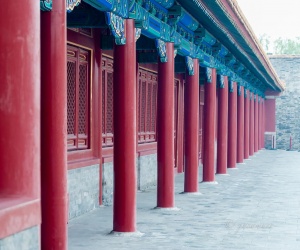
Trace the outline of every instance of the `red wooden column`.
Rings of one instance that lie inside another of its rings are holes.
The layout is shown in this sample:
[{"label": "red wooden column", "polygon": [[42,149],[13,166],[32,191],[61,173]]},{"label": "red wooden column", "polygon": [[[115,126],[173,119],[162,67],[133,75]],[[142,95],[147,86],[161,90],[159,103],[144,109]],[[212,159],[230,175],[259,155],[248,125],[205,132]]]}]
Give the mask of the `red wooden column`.
[{"label": "red wooden column", "polygon": [[250,109],[249,126],[249,154],[251,157],[254,153],[254,95],[251,91],[250,93]]},{"label": "red wooden column", "polygon": [[158,85],[157,108],[157,149],[158,171],[157,196],[157,207],[166,208],[174,207],[175,200],[174,187],[174,43],[166,43],[167,58],[167,62],[158,62]]},{"label": "red wooden column", "polygon": [[198,192],[198,165],[199,161],[198,152],[198,143],[199,135],[198,137],[199,123],[199,64],[198,59],[193,59],[194,75],[189,75],[188,71],[186,74],[185,93],[185,126],[184,124],[185,132],[185,150],[184,148],[185,156],[185,172],[184,192]]},{"label": "red wooden column", "polygon": [[68,207],[67,202],[67,149],[66,145],[67,121],[66,111],[67,107],[67,71],[66,67],[67,63],[66,58],[66,1],[53,1],[53,10],[49,12],[42,12],[41,15],[41,115],[41,161],[42,213],[41,239],[42,249],[67,249],[67,211]]},{"label": "red wooden column", "polygon": [[227,150],[228,116],[228,77],[226,76],[221,76],[219,77],[218,100],[218,125],[217,148],[217,174],[226,174],[227,170]]},{"label": "red wooden column", "polygon": [[214,170],[215,162],[214,156],[215,148],[215,143],[216,111],[216,69],[207,68],[207,78],[205,83],[204,118],[204,140],[203,171],[203,182],[214,182],[215,178],[215,168]]},{"label": "red wooden column", "polygon": [[261,139],[261,148],[265,148],[265,144],[264,140],[266,139],[264,139],[265,131],[265,101],[263,97],[262,99],[262,124]]},{"label": "red wooden column", "polygon": [[250,118],[249,120],[250,114],[249,110],[250,106],[250,97],[249,90],[245,89],[244,90],[244,159],[248,159],[249,157],[249,132]]},{"label": "red wooden column", "polygon": [[238,86],[237,108],[237,163],[242,163],[244,159],[244,87],[242,86]]},{"label": "red wooden column", "polygon": [[231,81],[229,84],[229,89],[230,91],[229,95],[228,116],[228,152],[227,167],[230,168],[234,168],[236,167],[237,155],[237,86],[236,82]]},{"label": "red wooden column", "polygon": [[136,54],[135,31],[134,19],[127,19],[125,22],[125,30],[126,44],[114,46],[114,70],[113,75],[114,79],[113,88],[114,96],[113,100],[114,128],[114,183],[113,226],[113,231],[118,232],[136,232],[136,66]]},{"label": "red wooden column", "polygon": [[40,12],[39,5],[36,1],[24,0],[20,8],[20,2],[16,1],[1,1],[0,14],[1,31],[0,42],[0,118],[1,116],[0,127],[1,134],[0,145],[1,152],[0,159],[0,239],[34,226],[39,226],[41,221],[40,200],[40,35]]},{"label": "red wooden column", "polygon": [[258,150],[262,149],[261,148],[261,126],[262,128],[261,123],[261,100],[260,96],[256,97],[258,98],[257,103],[258,101]]},{"label": "red wooden column", "polygon": [[254,152],[257,152],[258,150],[258,124],[259,126],[258,119],[258,96],[256,93],[254,96]]}]

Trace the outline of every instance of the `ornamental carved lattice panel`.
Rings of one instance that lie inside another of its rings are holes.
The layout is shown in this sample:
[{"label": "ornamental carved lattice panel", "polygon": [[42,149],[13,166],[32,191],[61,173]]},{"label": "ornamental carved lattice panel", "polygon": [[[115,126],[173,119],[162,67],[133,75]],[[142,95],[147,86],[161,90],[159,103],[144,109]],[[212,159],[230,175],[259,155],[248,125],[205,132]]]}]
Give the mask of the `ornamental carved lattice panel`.
[{"label": "ornamental carved lattice panel", "polygon": [[74,150],[85,149],[89,148],[89,144],[90,140],[89,135],[90,106],[90,56],[89,52],[78,47],[68,45],[67,50],[67,131],[68,135],[67,140],[68,150]]},{"label": "ornamental carved lattice panel", "polygon": [[113,60],[107,57],[102,56],[102,61],[102,146],[104,147],[108,147],[113,145]]},{"label": "ornamental carved lattice panel", "polygon": [[152,142],[156,141],[156,130],[157,108],[157,74],[143,69],[139,69],[138,87],[138,143]]},{"label": "ornamental carved lattice panel", "polygon": [[[152,72],[148,72],[147,70],[139,69],[137,83],[137,118],[138,138],[138,142],[141,143],[152,142],[156,141],[157,98],[157,74]],[[103,55],[102,60],[102,147],[109,147],[113,145],[113,60]]]}]

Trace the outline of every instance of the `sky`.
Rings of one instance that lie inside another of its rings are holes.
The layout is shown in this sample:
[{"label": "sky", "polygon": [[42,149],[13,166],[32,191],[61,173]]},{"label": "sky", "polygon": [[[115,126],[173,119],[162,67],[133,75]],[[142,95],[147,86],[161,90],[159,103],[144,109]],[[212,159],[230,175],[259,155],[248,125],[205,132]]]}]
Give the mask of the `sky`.
[{"label": "sky", "polygon": [[296,37],[300,37],[300,0],[236,0],[243,12],[255,33],[257,37],[265,33],[269,36],[271,40],[275,39],[279,37],[292,39]]}]

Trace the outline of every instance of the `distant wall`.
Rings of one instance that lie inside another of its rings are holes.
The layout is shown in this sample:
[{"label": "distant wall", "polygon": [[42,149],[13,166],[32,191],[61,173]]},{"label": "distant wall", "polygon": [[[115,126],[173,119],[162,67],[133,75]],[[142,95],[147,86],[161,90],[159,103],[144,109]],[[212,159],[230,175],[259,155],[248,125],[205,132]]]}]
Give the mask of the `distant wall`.
[{"label": "distant wall", "polygon": [[292,138],[292,150],[300,150],[300,56],[271,56],[270,60],[281,80],[283,80],[286,84],[286,90],[276,100],[276,143],[277,149],[289,149],[290,141],[290,135]]}]

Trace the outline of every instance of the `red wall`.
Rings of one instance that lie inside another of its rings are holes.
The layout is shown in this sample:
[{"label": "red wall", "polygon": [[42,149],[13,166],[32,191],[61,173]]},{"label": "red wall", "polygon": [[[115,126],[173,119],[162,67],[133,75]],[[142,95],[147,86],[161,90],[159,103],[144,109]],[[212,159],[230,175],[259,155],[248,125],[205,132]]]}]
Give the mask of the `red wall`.
[{"label": "red wall", "polygon": [[276,124],[275,109],[275,105],[276,99],[266,99],[265,102],[265,131],[268,132],[275,132],[276,130]]}]

